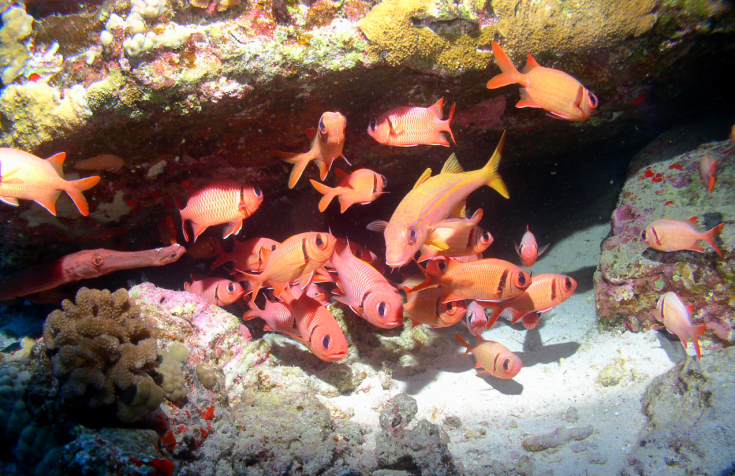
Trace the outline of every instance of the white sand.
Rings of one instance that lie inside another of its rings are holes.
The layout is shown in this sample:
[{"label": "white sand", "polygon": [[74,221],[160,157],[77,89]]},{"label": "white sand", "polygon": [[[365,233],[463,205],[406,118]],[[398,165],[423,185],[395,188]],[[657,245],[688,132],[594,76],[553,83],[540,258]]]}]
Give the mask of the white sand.
[{"label": "white sand", "polygon": [[[447,345],[447,352],[432,355],[430,381],[423,372],[402,380],[394,376],[394,386],[388,391],[382,389],[377,377],[368,377],[359,388],[371,388],[365,393],[330,399],[328,403],[354,413],[353,421],[369,425],[379,432],[377,409],[391,396],[402,390],[417,399],[419,410],[417,417],[444,424],[450,439],[450,450],[468,474],[489,474],[493,460],[500,461],[505,466],[519,465],[528,457],[535,467],[534,475],[551,469],[554,475],[614,474],[627,464],[626,454],[646,421],[639,400],[652,379],[673,367],[684,355],[681,344],[668,341],[657,333],[606,332],[598,330],[591,275],[599,260],[599,245],[609,230],[609,225],[603,224],[576,233],[553,245],[533,268],[534,274],[553,272],[581,277],[577,291],[570,299],[545,315],[536,330],[526,331],[520,324],[511,326],[503,319],[482,337],[501,342],[522,359],[524,367],[514,380],[503,380],[475,373],[473,356],[462,357],[458,345]],[[532,453],[525,451],[520,443],[529,436],[549,433],[558,427],[571,428],[592,425],[593,434],[581,442],[570,442],[554,450]],[[453,333],[458,332],[468,339],[469,335],[463,323],[452,328],[437,330],[447,343],[454,341]],[[619,383],[606,387],[597,382],[600,372],[607,366],[607,370]],[[573,407],[578,411],[578,420],[567,421],[567,411]],[[458,417],[462,425],[453,429],[449,417]]]}]

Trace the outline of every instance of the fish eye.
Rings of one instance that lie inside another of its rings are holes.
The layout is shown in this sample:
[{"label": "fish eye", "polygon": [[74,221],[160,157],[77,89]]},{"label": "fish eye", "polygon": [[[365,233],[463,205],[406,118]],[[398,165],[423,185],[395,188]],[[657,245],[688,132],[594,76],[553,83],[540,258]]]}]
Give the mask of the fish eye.
[{"label": "fish eye", "polygon": [[321,234],[317,234],[315,241],[318,248],[323,249],[326,247],[326,243],[322,237],[322,235]]},{"label": "fish eye", "polygon": [[502,366],[505,372],[509,371],[512,366],[512,363],[510,359],[506,359],[504,360],[503,361]]},{"label": "fish eye", "polygon": [[377,122],[375,118],[373,118],[370,123],[370,126],[369,126],[372,131],[375,131],[377,126]]},{"label": "fish eye", "polygon": [[527,280],[526,281],[526,277],[525,272],[521,272],[523,273],[519,273],[518,277],[518,281],[521,286],[525,285]]},{"label": "fish eye", "polygon": [[102,256],[96,255],[93,258],[93,264],[97,266],[101,266],[104,262],[104,258]]},{"label": "fish eye", "polygon": [[593,109],[597,107],[598,105],[598,100],[595,94],[591,92],[589,92],[589,94],[590,104]]},{"label": "fish eye", "polygon": [[324,349],[329,350],[329,349],[331,342],[331,338],[328,334],[323,337],[322,344],[324,348]]},{"label": "fish eye", "polygon": [[490,241],[491,240],[491,236],[489,232],[488,231],[484,231],[482,234],[482,238],[481,239],[482,243],[486,243]]},{"label": "fish eye", "polygon": [[565,285],[567,289],[571,289],[572,287],[572,283],[570,278],[568,277],[566,277],[565,280]]},{"label": "fish eye", "polygon": [[262,192],[260,188],[258,187],[254,187],[253,191],[256,197],[258,197],[262,196]]},{"label": "fish eye", "polygon": [[385,176],[381,175],[382,185],[384,188],[387,187],[387,180]]},{"label": "fish eye", "polygon": [[416,243],[417,237],[417,232],[415,227],[411,225],[406,228],[406,234],[405,232],[408,242],[408,243],[412,245]]},{"label": "fish eye", "polygon": [[447,269],[448,263],[445,261],[447,260],[440,260],[438,263],[438,267],[440,271],[444,271]]},{"label": "fish eye", "polygon": [[387,304],[384,302],[380,302],[378,306],[378,312],[381,317],[385,317],[385,316],[387,313]]},{"label": "fish eye", "polygon": [[273,244],[275,245],[272,245],[270,249],[272,250],[270,251],[274,251],[276,249],[277,245]]},{"label": "fish eye", "polygon": [[451,312],[455,307],[454,302],[451,301],[447,303],[446,307],[447,311]]},{"label": "fish eye", "polygon": [[645,231],[644,229],[641,233],[641,237],[642,241],[646,241],[647,237],[646,229]]},{"label": "fish eye", "polygon": [[233,282],[230,282],[227,287],[227,291],[231,293],[235,291],[235,287]]},{"label": "fish eye", "polygon": [[326,133],[326,127],[322,119],[320,119],[319,124],[319,128],[322,134]]},{"label": "fish eye", "polygon": [[474,313],[470,313],[468,316],[468,321],[470,325],[474,325],[475,315]]}]

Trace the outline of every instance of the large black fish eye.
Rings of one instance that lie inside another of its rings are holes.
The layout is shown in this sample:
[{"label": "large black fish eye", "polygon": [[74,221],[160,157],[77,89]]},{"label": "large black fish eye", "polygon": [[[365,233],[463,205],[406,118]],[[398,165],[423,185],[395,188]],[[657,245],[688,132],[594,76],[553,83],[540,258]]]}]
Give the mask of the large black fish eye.
[{"label": "large black fish eye", "polygon": [[409,244],[413,244],[416,243],[417,235],[416,229],[415,227],[411,225],[406,228],[406,236]]},{"label": "large black fish eye", "polygon": [[572,287],[572,283],[570,278],[568,277],[566,277],[565,280],[565,285],[567,289],[571,289]]},{"label": "large black fish eye", "polygon": [[525,285],[526,283],[526,278],[525,273],[520,273],[518,279],[520,285]]},{"label": "large black fish eye", "polygon": [[330,346],[331,342],[331,338],[329,335],[325,335],[323,338],[322,344],[324,348],[328,350]]},{"label": "large black fish eye", "polygon": [[319,124],[319,128],[322,134],[326,133],[326,127],[322,119],[320,119]]},{"label": "large black fish eye", "polygon": [[256,197],[260,197],[262,194],[262,192],[260,188],[255,186],[253,190]]},{"label": "large black fish eye", "polygon": [[598,100],[595,94],[591,92],[589,92],[590,104],[592,108],[596,108],[598,105]]},{"label": "large black fish eye", "polygon": [[646,241],[647,237],[646,229],[645,231],[644,229],[641,233],[641,237],[642,241]]},{"label": "large black fish eye", "polygon": [[375,118],[373,118],[370,123],[370,126],[369,126],[372,131],[375,131],[377,126],[377,122]]},{"label": "large black fish eye", "polygon": [[231,293],[235,291],[235,287],[233,282],[230,282],[227,286],[227,291]]},{"label": "large black fish eye", "polygon": [[454,302],[451,301],[447,303],[446,308],[448,312],[451,312],[455,307]]},{"label": "large black fish eye", "polygon": [[387,304],[384,302],[380,302],[378,306],[378,312],[381,317],[385,317],[385,316],[387,313]]},{"label": "large black fish eye", "polygon": [[93,258],[93,264],[96,266],[100,266],[104,263],[104,259],[103,257],[99,255],[95,255]]},{"label": "large black fish eye", "polygon": [[440,260],[438,264],[438,267],[440,271],[445,271],[447,268],[448,264],[446,260]]},{"label": "large black fish eye", "polygon": [[488,241],[490,240],[490,233],[488,231],[484,231],[486,232],[483,232],[482,237],[483,241],[487,242]]},{"label": "large black fish eye", "polygon": [[508,370],[509,372],[511,365],[511,363],[510,359],[505,359],[502,364],[503,369],[507,372]]},{"label": "large black fish eye", "polygon": [[319,248],[323,248],[325,245],[324,241],[321,234],[317,234],[316,239],[316,243]]},{"label": "large black fish eye", "polygon": [[382,185],[384,188],[387,187],[387,181],[386,177],[381,175],[382,183]]},{"label": "large black fish eye", "polygon": [[474,324],[475,314],[474,312],[468,314],[468,321],[470,325],[472,325]]}]

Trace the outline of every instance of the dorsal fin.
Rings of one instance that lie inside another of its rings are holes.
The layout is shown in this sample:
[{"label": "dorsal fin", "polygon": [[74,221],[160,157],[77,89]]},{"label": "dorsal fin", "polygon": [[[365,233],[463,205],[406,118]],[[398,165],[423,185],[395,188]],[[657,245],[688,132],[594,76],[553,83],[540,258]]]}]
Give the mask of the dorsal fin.
[{"label": "dorsal fin", "polygon": [[534,58],[528,52],[528,60],[522,72],[526,74],[532,70],[533,69],[540,66]]},{"label": "dorsal fin", "polygon": [[63,168],[63,164],[66,156],[66,152],[60,152],[46,159],[46,160],[54,169],[58,173],[60,177],[64,178]]},{"label": "dorsal fin", "polygon": [[417,188],[431,177],[432,172],[430,168],[427,168],[419,178],[415,184],[413,188],[414,190]]},{"label": "dorsal fin", "polygon": [[445,163],[440,173],[461,173],[465,171],[463,169],[457,160],[456,156],[453,152]]},{"label": "dorsal fin", "polygon": [[482,208],[478,208],[475,212],[470,219],[470,220],[474,225],[478,225],[482,218],[484,213]]},{"label": "dorsal fin", "polygon": [[389,222],[381,220],[377,220],[372,222],[367,225],[367,229],[373,231],[380,232],[384,232]]},{"label": "dorsal fin", "polygon": [[336,176],[338,184],[340,183],[342,179],[348,175],[347,172],[344,171],[340,169],[335,169]]},{"label": "dorsal fin", "polygon": [[439,100],[428,109],[435,114],[438,119],[442,119],[443,117],[443,98]]},{"label": "dorsal fin", "polygon": [[696,225],[697,221],[697,217],[695,216],[693,216],[687,220],[686,221],[693,225]]}]

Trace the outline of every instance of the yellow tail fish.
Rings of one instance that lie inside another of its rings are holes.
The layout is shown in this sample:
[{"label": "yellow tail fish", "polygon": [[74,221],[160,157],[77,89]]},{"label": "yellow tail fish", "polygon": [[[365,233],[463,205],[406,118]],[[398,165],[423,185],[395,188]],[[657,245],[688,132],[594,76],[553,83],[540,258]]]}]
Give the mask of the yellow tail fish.
[{"label": "yellow tail fish", "polygon": [[427,169],[419,179],[414,187],[399,204],[389,222],[375,221],[368,225],[369,230],[384,232],[386,243],[386,264],[394,268],[402,266],[409,262],[424,243],[430,226],[448,217],[450,213],[462,215],[465,199],[470,193],[483,185],[487,185],[493,188],[505,198],[509,197],[507,189],[497,170],[500,161],[504,138],[504,133],[495,151],[485,166],[478,170],[464,171],[453,153],[447,160],[440,174],[431,177],[431,169]]}]

